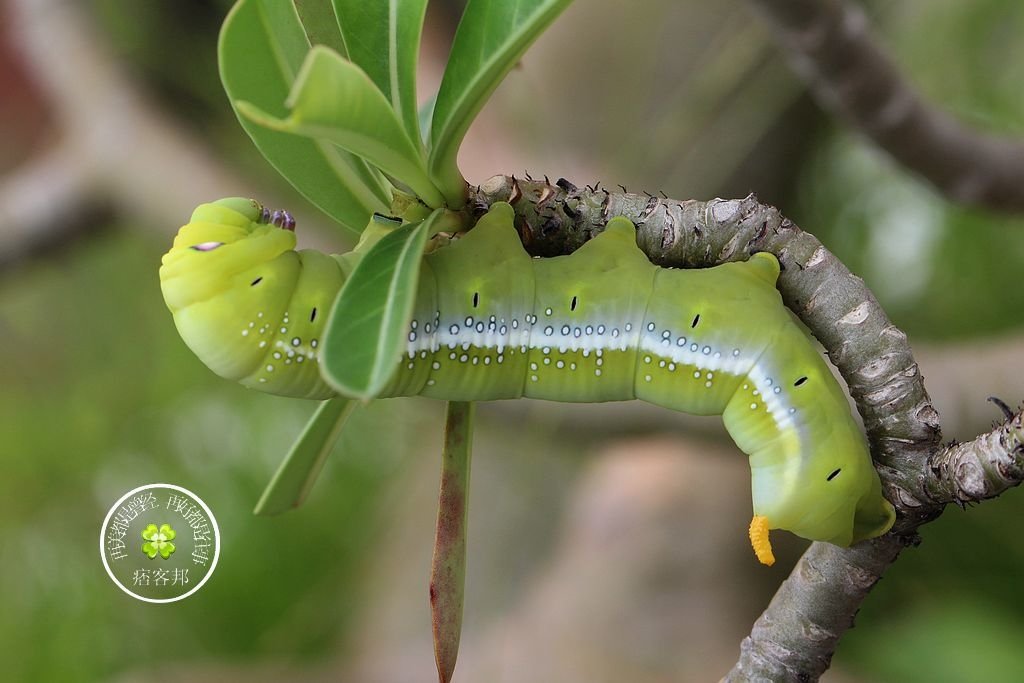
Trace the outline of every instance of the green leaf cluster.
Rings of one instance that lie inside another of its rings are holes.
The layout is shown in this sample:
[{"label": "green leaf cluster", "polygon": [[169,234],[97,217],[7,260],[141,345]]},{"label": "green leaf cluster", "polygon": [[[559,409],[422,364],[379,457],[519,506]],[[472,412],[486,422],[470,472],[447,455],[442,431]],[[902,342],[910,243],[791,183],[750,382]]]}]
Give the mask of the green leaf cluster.
[{"label": "green leaf cluster", "polygon": [[374,212],[389,213],[396,190],[411,193],[429,208],[461,209],[466,199],[466,183],[457,166],[457,154],[468,128],[498,84],[530,44],[568,4],[568,0],[470,0],[456,34],[441,86],[421,113],[417,107],[416,75],[419,47],[427,0],[239,0],[226,18],[219,41],[220,76],[240,122],[268,161],[314,204],[347,229],[358,234]]}]

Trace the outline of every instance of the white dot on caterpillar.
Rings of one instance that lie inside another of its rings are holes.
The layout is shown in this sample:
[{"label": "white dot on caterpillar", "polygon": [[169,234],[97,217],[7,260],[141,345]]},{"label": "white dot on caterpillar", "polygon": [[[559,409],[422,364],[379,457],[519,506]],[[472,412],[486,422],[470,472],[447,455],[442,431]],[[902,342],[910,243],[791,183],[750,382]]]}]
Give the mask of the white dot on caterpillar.
[{"label": "white dot on caterpillar", "polygon": [[596,365],[599,366],[603,365],[603,358],[598,357],[596,360]]},{"label": "white dot on caterpillar", "polygon": [[556,364],[556,367],[560,369],[564,368],[565,366],[564,362],[562,360],[558,360]]},{"label": "white dot on caterpillar", "polygon": [[456,353],[452,352],[449,355],[449,359],[454,360],[455,360],[457,356]]},{"label": "white dot on caterpillar", "polygon": [[408,370],[409,369],[413,369],[414,368],[414,364],[413,362],[409,362],[407,365]]},{"label": "white dot on caterpillar", "polygon": [[474,356],[471,361],[472,366],[473,365],[477,365],[479,362],[479,358],[478,356]]},{"label": "white dot on caterpillar", "polygon": [[752,410],[757,408],[759,404],[755,403],[751,403],[750,407]]},{"label": "white dot on caterpillar", "polygon": [[602,371],[601,370],[600,368],[596,368],[594,373],[596,377],[597,376],[601,376]]},{"label": "white dot on caterpillar", "polygon": [[713,373],[711,372],[707,372],[706,377],[709,380],[713,379]]},{"label": "white dot on caterpillar", "polygon": [[463,342],[461,346],[462,349],[468,351],[471,345],[470,342],[466,341],[468,342]]},{"label": "white dot on caterpillar", "polygon": [[482,322],[478,322],[475,328],[478,333],[482,333],[483,332],[485,328],[485,324]]},{"label": "white dot on caterpillar", "polygon": [[498,364],[502,364],[503,362],[504,356],[501,354],[499,354],[496,359],[496,361]]},{"label": "white dot on caterpillar", "polygon": [[790,408],[789,410],[789,414],[794,414],[796,411],[796,409],[794,408]]},{"label": "white dot on caterpillar", "polygon": [[545,311],[545,315],[550,316],[552,315],[553,311],[551,308],[546,308]]},{"label": "white dot on caterpillar", "polygon": [[652,359],[650,355],[644,357],[644,362],[648,364],[652,362]]},{"label": "white dot on caterpillar", "polygon": [[267,346],[267,342],[265,340],[261,340],[263,341],[260,341],[258,347],[260,348],[264,348]]},{"label": "white dot on caterpillar", "polygon": [[710,354],[711,348],[708,346],[704,346],[702,350],[702,353],[706,355]]},{"label": "white dot on caterpillar", "polygon": [[467,362],[468,358],[468,355],[464,354],[463,354],[459,356],[459,361],[463,363]]},{"label": "white dot on caterpillar", "polygon": [[759,391],[755,389],[752,393],[753,396],[758,396],[760,392]]},{"label": "white dot on caterpillar", "polygon": [[647,330],[650,331],[654,331],[656,327],[655,325],[656,324],[652,322],[647,325]]},{"label": "white dot on caterpillar", "polygon": [[248,326],[249,328],[253,328],[255,326],[255,322],[249,322]]},{"label": "white dot on caterpillar", "polygon": [[551,361],[550,357],[545,357],[543,360],[543,364],[548,365],[549,365]]},{"label": "white dot on caterpillar", "polygon": [[661,368],[665,368],[666,366],[666,361],[664,360],[660,360],[659,363],[659,367]]},{"label": "white dot on caterpillar", "polygon": [[650,382],[652,380],[652,376],[650,375],[645,375],[645,380],[646,382]]},{"label": "white dot on caterpillar", "polygon": [[[575,370],[577,369],[577,365],[575,362],[571,362],[573,363],[570,363],[570,370]],[[601,361],[602,360],[598,359],[598,365],[600,365]]]},{"label": "white dot on caterpillar", "polygon": [[612,336],[613,338],[617,338],[619,336],[619,332],[618,328],[613,328],[612,332]]},{"label": "white dot on caterpillar", "polygon": [[417,336],[416,333],[411,331],[408,336],[408,340],[409,342],[413,342],[415,341]]},{"label": "white dot on caterpillar", "polygon": [[272,356],[276,359],[281,359],[282,356],[280,352],[274,352]]},{"label": "white dot on caterpillar", "polygon": [[536,371],[538,368],[538,364],[535,362],[531,362],[530,365],[530,369]]},{"label": "white dot on caterpillar", "polygon": [[453,324],[454,325],[451,325],[449,329],[450,333],[454,335],[458,333],[459,329],[458,326]]},{"label": "white dot on caterpillar", "polygon": [[423,359],[427,358],[428,353],[426,352],[428,351],[424,350],[420,352],[420,358]]},{"label": "white dot on caterpillar", "polygon": [[734,350],[733,348],[732,354],[734,357],[738,357],[740,354],[740,349],[736,348]]},{"label": "white dot on caterpillar", "polygon": [[670,331],[666,330],[662,332],[662,338],[664,339],[668,339],[672,336],[671,335]]},{"label": "white dot on caterpillar", "polygon": [[292,346],[296,347],[300,345],[302,340],[298,337],[294,337],[291,341]]},{"label": "white dot on caterpillar", "polygon": [[241,331],[241,336],[248,336],[249,330],[245,329]]},{"label": "white dot on caterpillar", "polygon": [[781,391],[781,387],[776,386],[773,391],[775,392],[773,393],[779,394]]},{"label": "white dot on caterpillar", "polygon": [[749,387],[749,385],[747,384],[743,384],[742,388],[743,390],[747,390]]},{"label": "white dot on caterpillar", "polygon": [[[542,352],[545,356],[546,355],[550,354],[551,350],[551,348],[547,346],[546,346],[542,348]],[[524,350],[525,352],[525,347]]]},{"label": "white dot on caterpillar", "polygon": [[566,336],[570,334],[570,327],[567,325],[563,325],[561,329],[561,334]]},{"label": "white dot on caterpillar", "polygon": [[430,386],[434,386],[436,383],[437,382],[433,379],[431,379],[426,383]]},{"label": "white dot on caterpillar", "polygon": [[684,337],[679,337],[676,342],[677,346],[682,347],[686,346],[687,339]]},{"label": "white dot on caterpillar", "polygon": [[316,348],[318,345],[318,341],[317,339],[313,339],[310,341],[310,345],[312,348]]},{"label": "white dot on caterpillar", "polygon": [[465,327],[472,327],[473,325],[474,319],[471,317],[467,317],[464,322]]},{"label": "white dot on caterpillar", "polygon": [[593,327],[589,325],[585,327],[585,331],[588,336],[592,335],[594,331]]},{"label": "white dot on caterpillar", "polygon": [[690,347],[690,350],[694,352],[696,352],[698,350],[699,346],[698,344],[694,343],[692,343]]},{"label": "white dot on caterpillar", "polygon": [[416,319],[413,319],[410,324],[411,329],[415,330],[418,326],[418,323]]},{"label": "white dot on caterpillar", "polygon": [[287,365],[291,364],[291,362],[292,362],[290,358],[286,358],[284,361],[284,364]]},{"label": "white dot on caterpillar", "polygon": [[266,371],[268,372],[272,372],[274,370],[274,366],[270,364],[269,363],[266,367]]},{"label": "white dot on caterpillar", "polygon": [[296,359],[297,364],[298,363],[302,363],[304,361],[305,357],[306,356],[300,355],[298,355]]},{"label": "white dot on caterpillar", "polygon": [[264,315],[264,313],[262,312],[258,312],[257,316],[258,318],[262,318]]},{"label": "white dot on caterpillar", "polygon": [[267,381],[267,379],[263,377],[261,377],[260,379],[259,377],[259,382],[262,383],[266,383]]},{"label": "white dot on caterpillar", "polygon": [[281,326],[280,331],[282,334],[286,334],[287,333],[287,329],[286,327],[282,327]]},{"label": "white dot on caterpillar", "polygon": [[434,361],[431,366],[433,370],[439,370],[441,366],[439,362],[438,361]]},{"label": "white dot on caterpillar", "polygon": [[544,330],[544,334],[547,336],[551,336],[553,333],[553,327],[551,326],[546,326]]},{"label": "white dot on caterpillar", "polygon": [[693,376],[698,379],[701,377],[701,373],[698,369],[698,371],[695,371]]},{"label": "white dot on caterpillar", "polygon": [[535,382],[539,381],[538,380],[538,376],[536,375],[531,375],[531,380]]},{"label": "white dot on caterpillar", "polygon": [[[604,325],[598,325],[597,330],[596,328],[597,334],[602,335],[605,333],[605,329],[606,329]],[[588,333],[589,335],[589,330]]]},{"label": "white dot on caterpillar", "polygon": [[624,330],[627,332],[631,331],[632,327],[631,323],[626,323],[624,327]]},{"label": "white dot on caterpillar", "polygon": [[491,361],[491,357],[489,356],[485,356],[483,360],[484,365],[489,365]]},{"label": "white dot on caterpillar", "polygon": [[669,371],[675,371],[676,367],[675,363],[669,363],[668,368]]}]

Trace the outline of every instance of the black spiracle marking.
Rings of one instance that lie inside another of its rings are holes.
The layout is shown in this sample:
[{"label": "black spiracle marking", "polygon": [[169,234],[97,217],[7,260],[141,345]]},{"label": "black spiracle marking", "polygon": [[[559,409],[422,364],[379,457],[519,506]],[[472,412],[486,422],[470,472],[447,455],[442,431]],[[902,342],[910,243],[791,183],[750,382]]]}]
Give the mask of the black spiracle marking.
[{"label": "black spiracle marking", "polygon": [[802,376],[794,382],[794,386],[798,387],[805,383],[808,379],[808,377],[804,376]]},{"label": "black spiracle marking", "polygon": [[575,311],[577,307],[578,301],[577,296],[573,296],[571,301],[570,308],[571,311]]},{"label": "black spiracle marking", "polygon": [[830,473],[826,479],[826,481],[832,481],[835,477],[839,475],[841,471],[841,468],[838,468],[831,473]]},{"label": "black spiracle marking", "polygon": [[477,308],[479,303],[479,292],[474,292],[473,296],[472,305],[473,308]]},{"label": "black spiracle marking", "polygon": [[258,284],[263,280],[262,276],[258,277],[252,281],[250,286],[254,286]]},{"label": "black spiracle marking", "polygon": [[310,317],[310,322],[314,322],[316,318],[317,314],[317,308],[313,306]]},{"label": "black spiracle marking", "polygon": [[691,324],[691,328],[696,328],[699,322],[700,318],[700,314],[697,314],[694,318]]}]

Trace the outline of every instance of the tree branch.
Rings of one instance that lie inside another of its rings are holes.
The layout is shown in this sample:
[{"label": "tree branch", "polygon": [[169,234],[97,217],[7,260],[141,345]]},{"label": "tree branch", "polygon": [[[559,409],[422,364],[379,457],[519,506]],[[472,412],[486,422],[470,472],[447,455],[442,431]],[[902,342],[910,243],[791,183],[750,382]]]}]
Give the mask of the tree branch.
[{"label": "tree branch", "polygon": [[845,0],[749,0],[772,27],[778,43],[789,51],[793,68],[811,88],[820,104],[840,115],[906,167],[922,175],[948,197],[956,201],[1003,210],[1024,211],[1024,141],[975,131],[925,102],[900,73],[894,63],[870,35],[868,21],[860,5]]},{"label": "tree branch", "polygon": [[828,667],[835,648],[866,595],[903,548],[917,542],[916,527],[939,516],[946,502],[982,500],[1020,482],[1024,475],[1024,431],[1019,413],[1005,425],[967,444],[940,449],[939,415],[932,405],[905,337],[888,319],[866,286],[813,237],[752,195],[740,200],[681,201],[588,188],[582,191],[562,179],[556,185],[498,175],[470,192],[470,206],[481,213],[496,201],[509,201],[515,207],[518,229],[528,252],[546,256],[570,253],[603,229],[608,219],[621,214],[636,224],[638,244],[653,262],[668,267],[705,267],[766,251],[777,255],[784,269],[777,285],[786,303],[813,332],[843,376],[863,418],[886,497],[896,506],[897,520],[892,533],[847,549],[815,542],[803,556],[741,646],[741,657],[725,680],[815,681]]}]

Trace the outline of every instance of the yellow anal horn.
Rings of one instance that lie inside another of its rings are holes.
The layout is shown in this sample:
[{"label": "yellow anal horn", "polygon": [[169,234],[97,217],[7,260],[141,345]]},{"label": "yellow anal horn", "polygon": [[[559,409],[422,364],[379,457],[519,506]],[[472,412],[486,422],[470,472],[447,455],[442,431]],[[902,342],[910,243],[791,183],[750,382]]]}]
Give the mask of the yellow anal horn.
[{"label": "yellow anal horn", "polygon": [[769,523],[767,517],[760,515],[754,515],[751,521],[749,529],[749,536],[753,550],[758,560],[763,564],[767,566],[772,566],[775,561],[769,537]]}]

